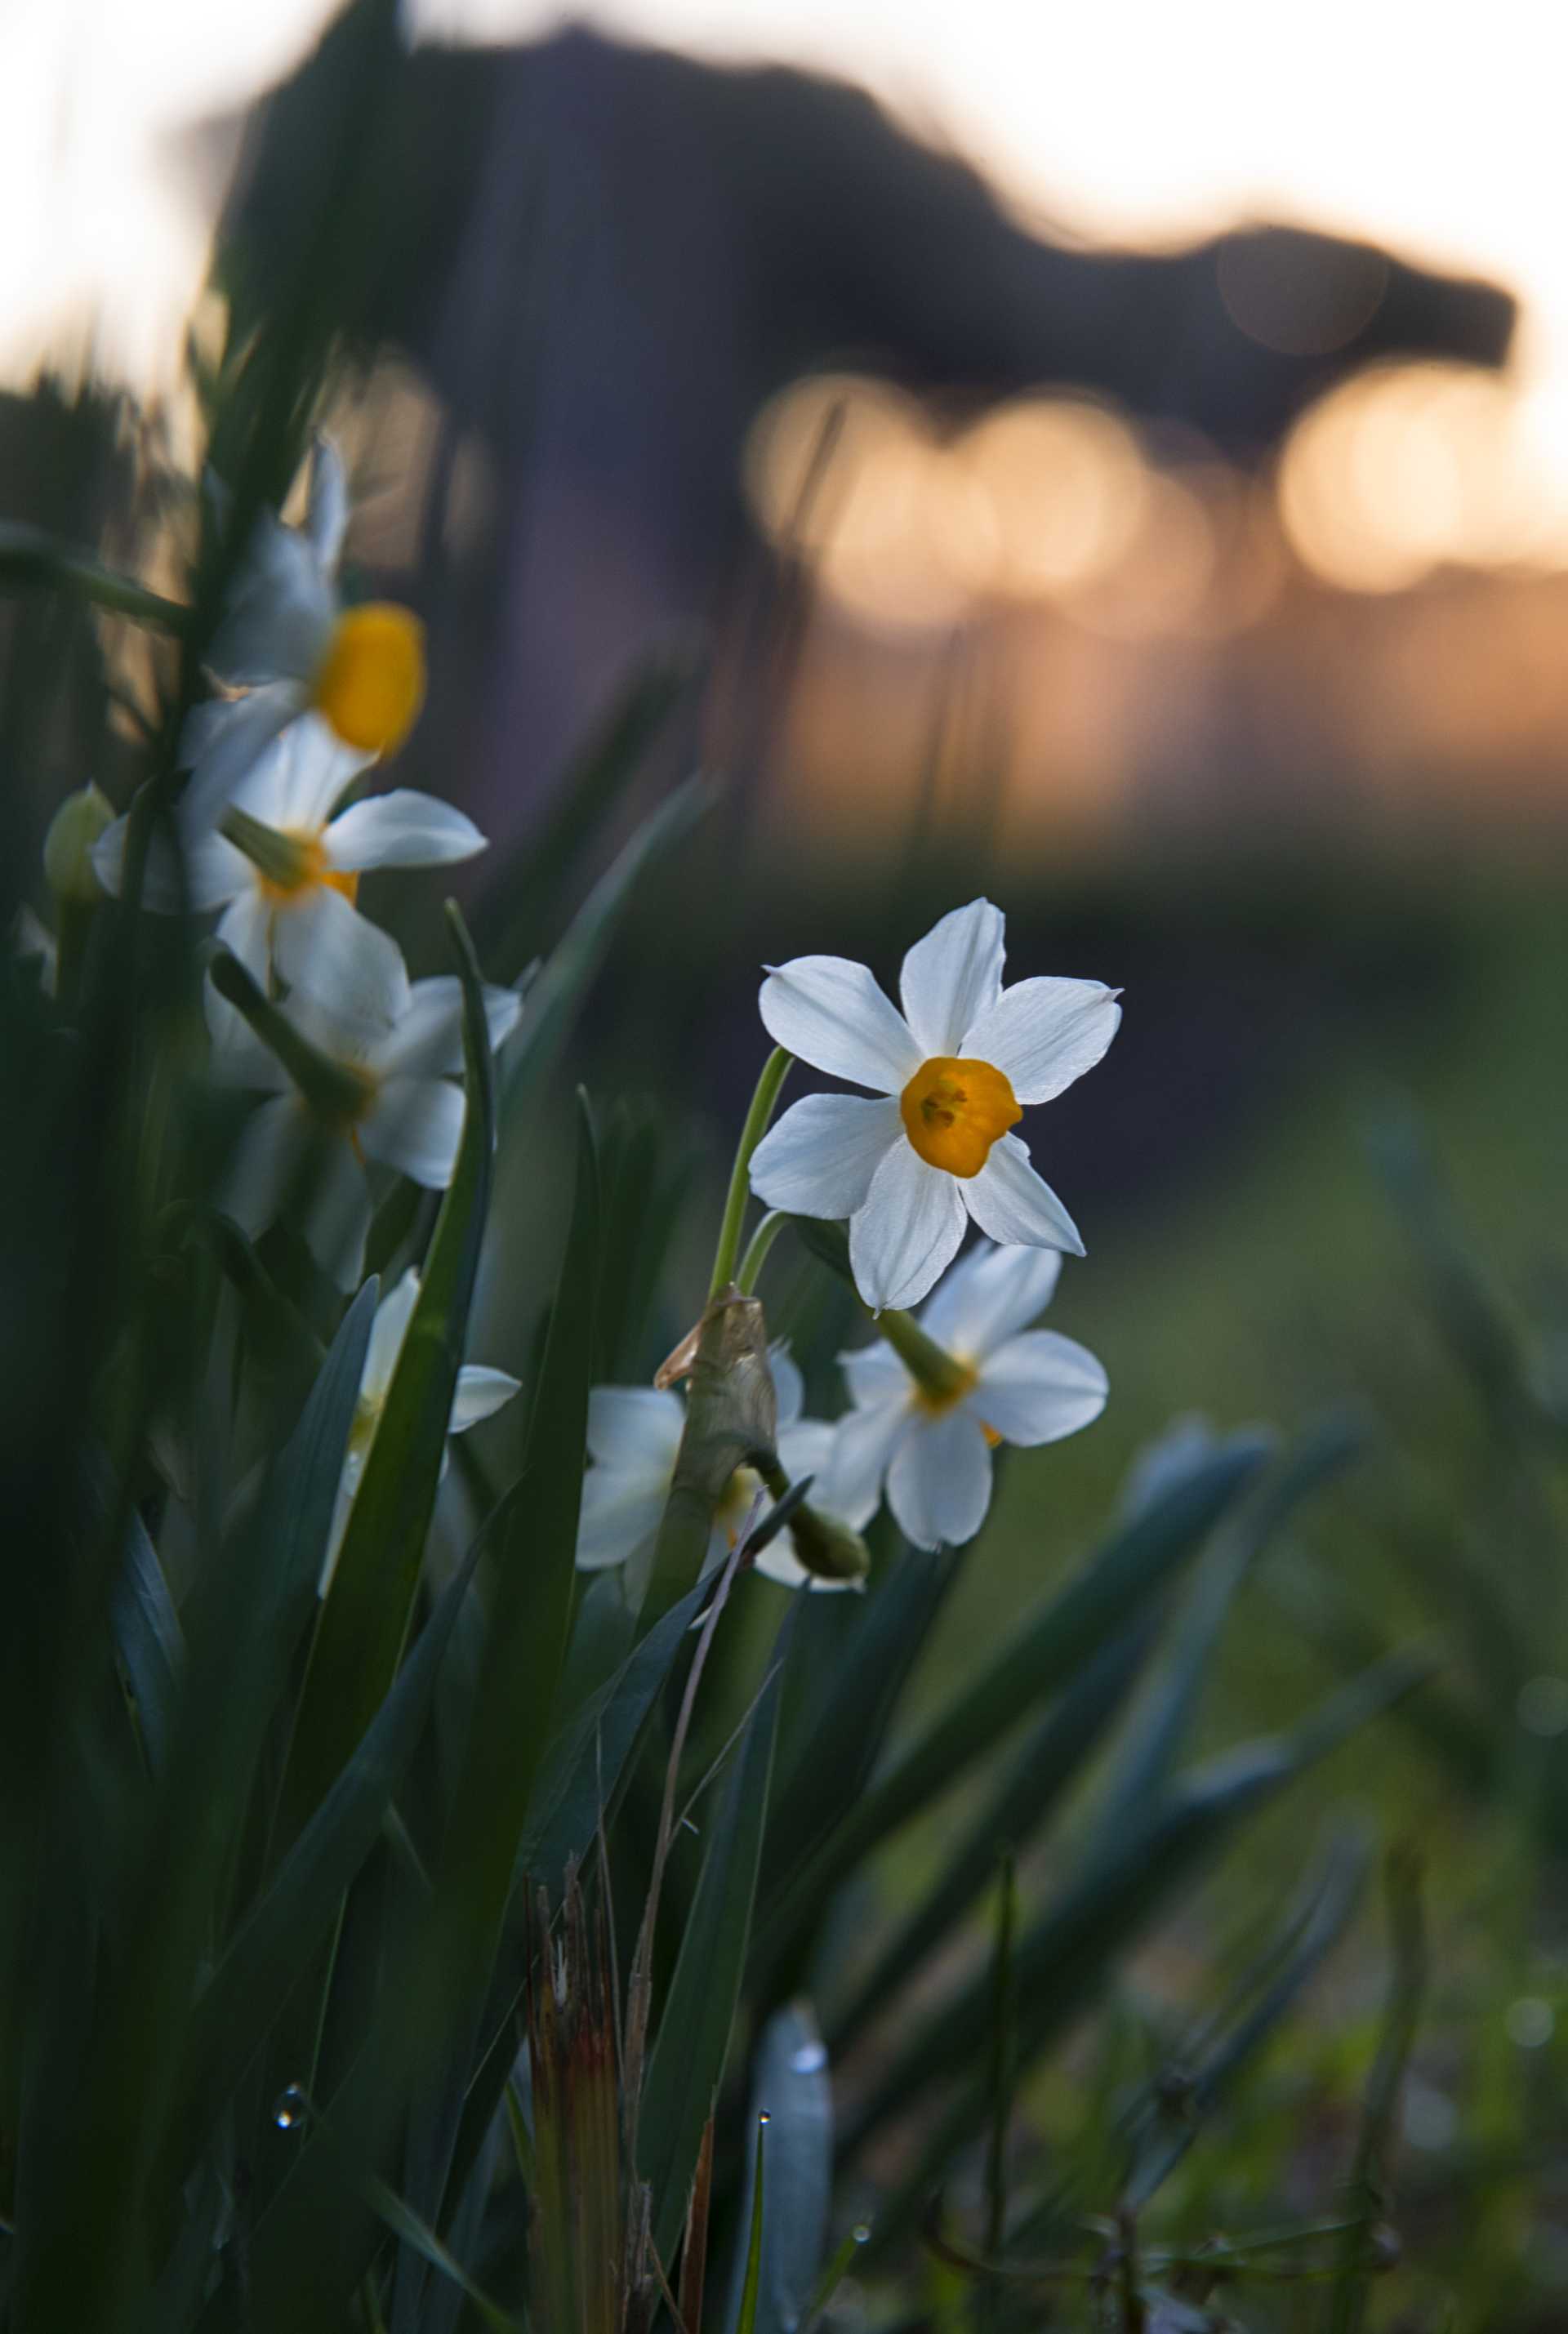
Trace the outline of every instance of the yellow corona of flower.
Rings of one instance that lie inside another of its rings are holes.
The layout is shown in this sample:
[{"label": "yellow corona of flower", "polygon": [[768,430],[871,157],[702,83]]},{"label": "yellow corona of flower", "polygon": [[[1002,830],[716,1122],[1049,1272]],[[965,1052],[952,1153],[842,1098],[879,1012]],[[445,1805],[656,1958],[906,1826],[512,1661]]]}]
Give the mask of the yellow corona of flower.
[{"label": "yellow corona of flower", "polygon": [[926,1294],[957,1251],[969,1219],[998,1243],[1083,1253],[1078,1232],[1059,1200],[1031,1167],[1026,1147],[1013,1132],[1024,1107],[1051,1100],[1102,1057],[1121,1021],[1120,992],[1096,981],[1042,977],[1003,987],[1005,919],[992,903],[980,899],[942,919],[903,959],[899,1013],[865,967],[834,957],[806,957],[769,970],[759,998],[763,1022],[777,1044],[819,1069],[873,1090],[878,1099],[817,1094],[794,1104],[763,1140],[751,1159],[751,1186],[771,1209],[849,1221],[851,1267],[861,1296],[875,1309],[909,1307]]}]

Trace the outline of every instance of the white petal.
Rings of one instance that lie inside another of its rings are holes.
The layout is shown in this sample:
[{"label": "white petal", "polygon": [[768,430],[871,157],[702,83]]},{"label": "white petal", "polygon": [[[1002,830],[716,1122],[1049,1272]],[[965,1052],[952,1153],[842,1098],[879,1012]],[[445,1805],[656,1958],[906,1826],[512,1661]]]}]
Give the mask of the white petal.
[{"label": "white petal", "polygon": [[[455,974],[427,978],[412,984],[391,1028],[379,1041],[374,1050],[374,1066],[383,1075],[415,1076],[459,1075],[463,1067],[461,983]],[[514,989],[486,986],[484,1001],[492,1049],[497,1049],[521,1017],[522,1000]]]},{"label": "white petal", "polygon": [[1060,1271],[1061,1253],[1052,1249],[1018,1246],[998,1248],[985,1240],[952,1268],[922,1312],[921,1325],[937,1342],[971,1362],[983,1358],[1005,1339],[1032,1325],[1051,1301]]},{"label": "white petal", "polygon": [[764,1024],[777,1044],[819,1069],[885,1095],[899,1094],[924,1058],[909,1029],[865,967],[832,956],[801,957],[770,972],[760,991],[759,1008]]},{"label": "white petal", "polygon": [[291,989],[302,989],[352,1020],[390,1023],[405,998],[409,984],[401,954],[388,934],[364,918],[341,892],[317,883],[275,903],[272,916],[273,968]]},{"label": "white petal", "polygon": [[685,1422],[684,1402],[672,1391],[646,1387],[599,1386],[590,1391],[586,1441],[591,1456],[601,1464],[672,1472]]},{"label": "white petal", "polygon": [[237,699],[216,699],[192,709],[180,736],[180,760],[191,772],[180,801],[180,816],[193,831],[214,828],[253,768],[288,726],[304,715],[305,699],[302,684],[286,680],[255,689]]},{"label": "white petal", "polygon": [[868,1345],[838,1355],[855,1407],[862,1408],[909,1400],[914,1382],[893,1349],[880,1337]]},{"label": "white petal", "polygon": [[887,1498],[895,1519],[909,1541],[920,1547],[960,1546],[975,1537],[984,1520],[990,1500],[992,1475],[990,1452],[979,1420],[963,1406],[922,1423],[898,1448],[890,1469]]},{"label": "white petal", "polygon": [[236,1153],[218,1201],[219,1210],[254,1239],[271,1224],[311,1148],[312,1135],[309,1120],[296,1096],[281,1094],[261,1104],[246,1121]]},{"label": "white petal", "polygon": [[255,1033],[237,1009],[219,996],[209,977],[203,984],[203,1007],[213,1049],[210,1063],[211,1073],[226,1085],[297,1096],[289,1075],[277,1057]]},{"label": "white petal", "polygon": [[407,788],[365,797],[351,805],[331,823],[324,838],[329,863],[336,870],[353,871],[387,866],[432,866],[465,861],[486,848],[486,838],[465,815],[452,805],[428,795]]},{"label": "white petal", "polygon": [[447,1432],[457,1434],[494,1414],[520,1391],[521,1382],[507,1373],[489,1366],[465,1365],[460,1368]]},{"label": "white petal", "polygon": [[596,1569],[630,1560],[656,1537],[669,1489],[669,1477],[651,1482],[646,1475],[623,1471],[618,1468],[591,1467],[583,1480],[575,1560],[579,1568]]},{"label": "white petal", "polygon": [[281,679],[308,680],[329,642],[337,611],[336,594],[308,537],[266,514],[258,522],[226,613],[216,631],[207,661],[224,682],[252,687]]},{"label": "white petal", "polygon": [[328,576],[336,574],[349,516],[349,499],[342,463],[333,442],[323,434],[318,434],[313,442],[304,530],[322,572]]},{"label": "white petal", "polygon": [[865,1204],[850,1220],[850,1252],[854,1281],[864,1302],[875,1311],[914,1305],[931,1288],[961,1243],[966,1221],[957,1180],[921,1160],[906,1139],[890,1146],[874,1177]]},{"label": "white petal", "polygon": [[[781,1426],[777,1440],[777,1453],[781,1463],[792,1484],[807,1475],[817,1477],[830,1461],[834,1428],[825,1422],[797,1419]],[[813,1504],[821,1506],[813,1487]]]},{"label": "white petal", "polygon": [[306,1207],[303,1230],[313,1254],[339,1288],[346,1292],[356,1289],[363,1278],[365,1248],[373,1212],[367,1177],[347,1140],[334,1139],[316,1145],[316,1175]]},{"label": "white petal", "polygon": [[1073,1341],[1050,1331],[1034,1331],[1008,1339],[982,1365],[979,1383],[968,1403],[976,1414],[1006,1442],[1031,1446],[1061,1439],[1090,1424],[1103,1410],[1109,1389],[1106,1374],[1097,1358]]},{"label": "white petal", "polygon": [[852,1412],[835,1424],[832,1451],[813,1486],[813,1496],[817,1504],[857,1530],[869,1521],[880,1504],[889,1470],[905,1438],[919,1432],[920,1420],[908,1397],[908,1377],[899,1399]]},{"label": "white petal", "polygon": [[419,1290],[419,1275],[413,1267],[409,1267],[389,1294],[380,1299],[371,1328],[361,1381],[361,1396],[380,1403],[389,1390]]},{"label": "white petal", "polygon": [[249,972],[264,992],[267,989],[272,965],[273,908],[254,881],[248,881],[243,892],[233,901],[217,924],[215,937],[218,943],[226,948]]},{"label": "white petal", "polygon": [[906,954],[900,976],[900,993],[906,1018],[924,1056],[957,1056],[962,1053],[965,1034],[996,1002],[1001,992],[1005,922],[1002,911],[982,898],[948,914]]},{"label": "white petal", "polygon": [[905,1142],[897,1102],[838,1095],[813,1095],[793,1104],[765,1137],[753,1156],[750,1170],[751,1188],[769,1207],[820,1218],[845,1220],[865,1204],[874,1174],[891,1147]]},{"label": "white petal", "polygon": [[293,834],[321,834],[342,794],[376,757],[344,744],[316,714],[307,713],[289,724],[257,759],[235,791],[232,804],[263,823]]},{"label": "white petal", "polygon": [[[143,868],[141,905],[157,911],[206,913],[234,898],[251,880],[250,863],[224,838],[209,832],[189,832],[181,815],[176,837],[172,840],[166,826],[154,826]],[[98,880],[111,895],[119,896],[122,887],[130,818],[126,815],[113,822],[93,845],[91,856]]]},{"label": "white petal", "polygon": [[1035,978],[1013,985],[967,1030],[960,1051],[965,1057],[985,1060],[1005,1074],[1020,1104],[1038,1104],[1055,1097],[1103,1056],[1122,1018],[1117,992],[1097,982],[1057,978]]},{"label": "white petal", "polygon": [[1010,1133],[995,1143],[986,1164],[977,1175],[962,1182],[963,1202],[981,1230],[1001,1244],[1046,1247],[1082,1256],[1085,1252],[1080,1235],[1059,1199],[1032,1168],[1025,1145]]},{"label": "white petal", "polygon": [[776,1341],[769,1345],[769,1360],[775,1393],[777,1424],[780,1431],[793,1426],[800,1419],[804,1402],[803,1381],[799,1368],[793,1359],[786,1341]]},{"label": "white petal", "polygon": [[399,1078],[385,1081],[375,1102],[359,1123],[359,1135],[367,1154],[400,1172],[426,1188],[443,1191],[450,1183],[462,1133],[465,1104],[461,1090],[445,1081]]}]

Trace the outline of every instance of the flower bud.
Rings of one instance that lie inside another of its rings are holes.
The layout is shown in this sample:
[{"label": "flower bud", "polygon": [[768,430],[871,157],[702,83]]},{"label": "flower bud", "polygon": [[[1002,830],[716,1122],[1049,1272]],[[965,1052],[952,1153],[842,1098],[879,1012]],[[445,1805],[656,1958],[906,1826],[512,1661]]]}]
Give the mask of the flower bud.
[{"label": "flower bud", "polygon": [[112,806],[95,784],[90,783],[65,797],[48,829],[43,850],[43,868],[51,891],[59,902],[79,906],[94,906],[106,896],[92,864],[92,848],[115,818]]},{"label": "flower bud", "polygon": [[871,1569],[869,1554],[861,1536],[838,1519],[803,1502],[791,1515],[789,1529],[794,1553],[803,1567],[815,1577],[836,1583],[862,1581]]}]

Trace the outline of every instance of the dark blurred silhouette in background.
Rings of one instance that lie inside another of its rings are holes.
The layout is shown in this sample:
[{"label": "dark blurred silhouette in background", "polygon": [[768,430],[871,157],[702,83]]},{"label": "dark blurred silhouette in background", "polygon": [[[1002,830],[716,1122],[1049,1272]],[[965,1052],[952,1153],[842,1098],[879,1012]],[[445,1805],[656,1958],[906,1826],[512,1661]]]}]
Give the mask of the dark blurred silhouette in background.
[{"label": "dark blurred silhouette in background", "polygon": [[[1037,382],[1082,384],[1244,465],[1273,448],[1303,405],[1352,369],[1398,354],[1500,364],[1509,346],[1514,304],[1500,289],[1430,274],[1364,245],[1293,229],[1255,228],[1169,255],[1086,253],[1024,232],[972,169],[904,133],[861,92],[792,70],[727,70],[572,29],[527,48],[418,48],[400,61],[372,139],[379,227],[359,285],[344,286],[345,322],[368,354],[397,358],[409,461],[362,540],[370,565],[384,547],[432,626],[432,700],[415,750],[499,837],[523,832],[575,738],[634,659],[676,625],[724,635],[751,550],[739,481],[747,428],[782,385],[830,364],[890,377],[961,419]],[[360,10],[351,10],[254,116],[223,228],[227,277],[265,301],[310,225],[338,124],[353,101]],[[388,468],[386,412],[373,439]]]}]

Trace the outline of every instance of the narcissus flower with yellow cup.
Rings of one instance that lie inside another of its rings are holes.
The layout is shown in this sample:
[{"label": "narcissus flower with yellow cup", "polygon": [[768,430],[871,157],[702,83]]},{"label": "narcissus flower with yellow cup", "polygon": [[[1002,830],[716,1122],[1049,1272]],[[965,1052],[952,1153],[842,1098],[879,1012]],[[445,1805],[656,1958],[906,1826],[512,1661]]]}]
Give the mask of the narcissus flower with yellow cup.
[{"label": "narcissus flower with yellow cup", "polygon": [[[302,1232],[320,1264],[345,1291],[359,1286],[373,1206],[369,1169],[380,1163],[429,1190],[444,1190],[452,1181],[463,1130],[465,1100],[457,1080],[462,1071],[463,990],[456,975],[409,982],[399,960],[400,983],[395,1010],[387,1019],[345,1016],[301,990],[278,1006],[255,1007],[270,1034],[266,1041],[216,985],[226,978],[221,960],[207,976],[205,998],[215,1075],[225,1083],[267,1095],[244,1127],[235,1165],[217,1204],[247,1233],[258,1235],[292,1204],[303,1201]],[[518,1022],[523,1001],[513,989],[486,987],[484,1001],[492,1048],[498,1047]]]},{"label": "narcissus flower with yellow cup", "polygon": [[[587,1571],[624,1565],[635,1572],[650,1558],[672,1483],[686,1416],[685,1399],[674,1390],[635,1386],[600,1386],[590,1393],[587,1442],[592,1464],[584,1479],[575,1562]],[[782,1344],[768,1352],[777,1402],[779,1461],[793,1482],[813,1473],[812,1504],[822,1513],[848,1520],[829,1458],[832,1428],[803,1418],[803,1387],[800,1373]],[[709,1570],[731,1552],[760,1494],[764,1514],[770,1503],[759,1476],[744,1466],[734,1472],[714,1513],[706,1567]],[[800,1561],[788,1525],[755,1556],[755,1570],[782,1586],[827,1591],[861,1586],[860,1581],[811,1574]]]},{"label": "narcissus flower with yellow cup", "polygon": [[[411,1267],[379,1303],[369,1337],[359,1392],[340,1480],[327,1554],[317,1590],[325,1596],[337,1562],[352,1505],[383,1413],[419,1291],[419,1274]],[[509,1374],[489,1366],[464,1364],[458,1370],[447,1429],[448,1436],[461,1433],[494,1414],[520,1390],[520,1382]],[[444,1452],[441,1471],[444,1476],[447,1461]]]},{"label": "narcissus flower with yellow cup", "polygon": [[388,601],[343,605],[337,580],[350,507],[341,460],[329,441],[320,438],[314,446],[304,523],[295,529],[264,513],[245,555],[207,658],[208,670],[227,693],[192,711],[181,739],[182,759],[192,769],[185,798],[192,817],[211,827],[256,757],[279,733],[305,714],[318,715],[343,747],[370,762],[397,751],[417,719],[425,695],[424,625],[410,610]]},{"label": "narcissus flower with yellow cup", "polygon": [[999,1443],[1035,1446],[1062,1439],[1093,1423],[1104,1407],[1109,1385],[1102,1365],[1087,1349],[1058,1333],[1031,1327],[1053,1294],[1061,1265],[1058,1252],[983,1242],[952,1269],[920,1314],[917,1326],[938,1351],[919,1377],[889,1342],[880,1341],[841,1356],[854,1408],[838,1428],[842,1468],[852,1473],[865,1513],[884,1486],[890,1509],[904,1535],[918,1547],[960,1546],[976,1534],[988,1509],[992,1488],[992,1450]]},{"label": "narcissus flower with yellow cup", "polygon": [[[364,765],[364,757],[343,747],[325,725],[312,716],[293,725],[268,746],[238,785],[215,831],[199,827],[183,802],[178,814],[179,860],[154,842],[143,882],[143,903],[163,910],[224,911],[216,936],[265,987],[274,976],[290,989],[303,989],[345,1014],[392,1018],[407,983],[396,943],[357,911],[359,876],[376,868],[449,865],[485,850],[487,840],[464,814],[436,797],[406,788],[369,795],[339,811],[335,806]],[[121,817],[93,847],[93,864],[106,890],[120,890],[129,820]]]},{"label": "narcissus flower with yellow cup", "polygon": [[851,1262],[858,1291],[873,1310],[909,1307],[929,1290],[959,1249],[969,1219],[996,1242],[1083,1254],[1082,1241],[1062,1202],[1032,1168],[1026,1145],[1013,1133],[1024,1107],[1051,1101],[1102,1057],[1121,1021],[1120,992],[1092,980],[1037,977],[1003,987],[1004,915],[980,899],[945,916],[903,959],[899,1013],[865,967],[839,958],[809,956],[770,969],[760,994],[761,1019],[778,1045],[816,1068],[873,1090],[878,1099],[816,1094],[794,1104],[760,1143],[751,1160],[751,1187],[770,1209],[849,1222]]}]

